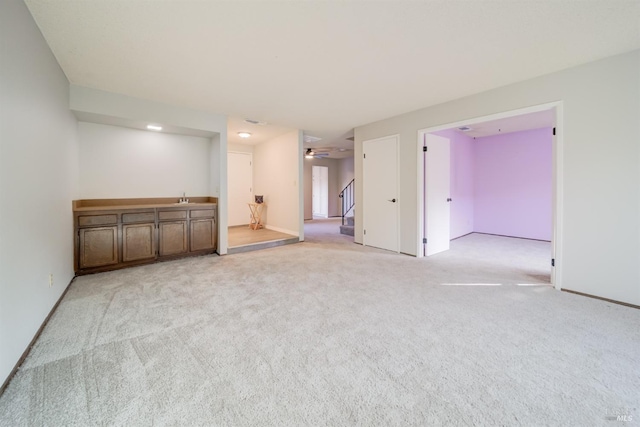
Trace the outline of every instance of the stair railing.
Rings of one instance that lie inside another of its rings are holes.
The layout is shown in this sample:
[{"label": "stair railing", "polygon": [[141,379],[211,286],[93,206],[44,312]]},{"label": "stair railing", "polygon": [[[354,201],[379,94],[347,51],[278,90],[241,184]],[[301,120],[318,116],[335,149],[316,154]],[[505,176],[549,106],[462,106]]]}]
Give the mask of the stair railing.
[{"label": "stair railing", "polygon": [[354,182],[354,178],[347,185],[339,194],[339,198],[341,198],[341,209],[342,225],[346,224],[345,223],[345,216],[353,209],[355,202],[354,193],[355,187]]}]

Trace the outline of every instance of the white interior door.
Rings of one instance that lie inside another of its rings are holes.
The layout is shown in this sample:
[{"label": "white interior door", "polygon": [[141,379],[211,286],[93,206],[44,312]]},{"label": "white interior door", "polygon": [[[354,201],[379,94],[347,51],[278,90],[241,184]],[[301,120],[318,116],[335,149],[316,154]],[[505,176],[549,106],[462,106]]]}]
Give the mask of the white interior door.
[{"label": "white interior door", "polygon": [[446,138],[428,133],[425,137],[425,145],[428,150],[424,152],[425,178],[425,205],[424,209],[425,215],[425,236],[427,240],[425,247],[425,255],[428,256],[448,250],[450,245],[450,141]]},{"label": "white interior door", "polygon": [[399,229],[398,214],[399,210],[398,171],[398,136],[393,136],[363,142],[364,157],[363,162],[363,245],[372,246],[392,251],[399,252]]},{"label": "white interior door", "polygon": [[249,224],[250,220],[250,213],[248,203],[253,202],[252,179],[252,153],[228,152],[228,226],[232,226]]},{"label": "white interior door", "polygon": [[328,167],[324,166],[312,166],[312,212],[313,216],[328,218]]}]

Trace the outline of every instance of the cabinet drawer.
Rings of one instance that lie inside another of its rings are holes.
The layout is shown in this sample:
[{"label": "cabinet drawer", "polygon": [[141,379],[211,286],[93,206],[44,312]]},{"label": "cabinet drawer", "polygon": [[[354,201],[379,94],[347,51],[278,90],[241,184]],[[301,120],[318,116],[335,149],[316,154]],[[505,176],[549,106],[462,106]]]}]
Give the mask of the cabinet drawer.
[{"label": "cabinet drawer", "polygon": [[187,217],[187,211],[185,210],[182,210],[178,211],[159,211],[158,214],[158,219],[161,220],[167,220],[186,219]]},{"label": "cabinet drawer", "polygon": [[213,218],[215,215],[215,211],[212,209],[208,209],[204,210],[191,210],[190,213],[190,218]]},{"label": "cabinet drawer", "polygon": [[141,213],[122,213],[122,223],[148,222],[155,222],[155,212],[143,212]]},{"label": "cabinet drawer", "polygon": [[91,226],[106,225],[117,224],[117,214],[108,214],[106,215],[84,215],[78,217],[78,224],[80,227]]}]

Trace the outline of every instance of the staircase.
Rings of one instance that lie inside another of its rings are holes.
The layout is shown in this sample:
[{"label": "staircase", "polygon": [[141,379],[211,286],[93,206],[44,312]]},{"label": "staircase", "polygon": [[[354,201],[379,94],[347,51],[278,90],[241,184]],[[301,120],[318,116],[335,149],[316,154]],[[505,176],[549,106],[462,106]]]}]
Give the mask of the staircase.
[{"label": "staircase", "polygon": [[[342,224],[340,227],[340,233],[347,235],[354,236],[354,224],[353,209],[355,204],[354,191],[355,187],[354,180],[351,180],[349,184],[340,192],[339,197],[341,200],[341,210]],[[351,216],[345,216],[349,213],[351,213]],[[346,219],[346,225],[344,224]]]},{"label": "staircase", "polygon": [[340,228],[340,233],[345,235],[354,236],[354,217],[352,216],[351,216],[343,218],[346,220],[346,224],[341,225]]}]

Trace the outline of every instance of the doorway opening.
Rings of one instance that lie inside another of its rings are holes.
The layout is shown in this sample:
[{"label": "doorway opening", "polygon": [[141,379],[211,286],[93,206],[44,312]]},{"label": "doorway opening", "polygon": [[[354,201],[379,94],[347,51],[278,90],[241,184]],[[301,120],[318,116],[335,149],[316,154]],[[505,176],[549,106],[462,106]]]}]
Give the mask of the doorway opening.
[{"label": "doorway opening", "polygon": [[227,155],[228,165],[228,221],[227,232],[228,245],[227,254],[231,254],[258,250],[288,244],[299,242],[299,237],[286,232],[252,224],[255,220],[252,216],[250,207],[255,201],[253,184],[254,168],[252,152],[228,151]]},{"label": "doorway opening", "polygon": [[329,197],[328,176],[328,166],[318,166],[314,165],[312,168],[312,214],[313,218],[328,218],[328,201]]},{"label": "doorway opening", "polygon": [[[418,131],[418,149],[420,153],[418,164],[419,235],[417,255],[421,257],[448,250],[450,240],[472,233],[481,233],[550,242],[549,257],[545,262],[548,267],[550,281],[557,289],[561,289],[562,207],[561,157],[562,153],[562,102],[556,102],[424,129]],[[472,154],[460,163],[465,154],[458,151],[465,143]],[[458,153],[454,150],[454,144],[449,147],[449,139],[456,139]],[[528,179],[523,169],[527,169],[536,179]],[[538,141],[524,141],[537,135]],[[447,153],[438,153],[438,147],[446,145],[442,150]],[[437,171],[443,164],[447,166],[444,171]],[[504,144],[513,139],[513,146]],[[466,167],[474,173],[462,169]]]},{"label": "doorway opening", "polygon": [[250,224],[250,213],[247,205],[253,201],[253,164],[252,153],[228,151],[228,227]]}]

